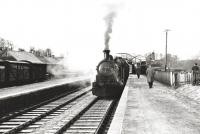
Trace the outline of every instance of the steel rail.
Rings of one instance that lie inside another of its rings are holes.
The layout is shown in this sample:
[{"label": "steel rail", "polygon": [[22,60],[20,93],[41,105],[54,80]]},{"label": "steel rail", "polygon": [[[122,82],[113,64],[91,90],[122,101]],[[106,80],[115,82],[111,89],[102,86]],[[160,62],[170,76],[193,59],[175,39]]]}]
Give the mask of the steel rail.
[{"label": "steel rail", "polygon": [[24,113],[37,108],[41,106],[49,103],[56,100],[61,98],[72,93],[79,91],[81,88],[76,89],[74,90],[63,94],[50,99],[42,102],[38,104],[32,106],[18,111],[12,112],[14,113],[9,113],[9,114],[4,116],[0,118],[0,123],[4,122],[10,119],[20,115]]},{"label": "steel rail", "polygon": [[[6,125],[2,124],[6,122],[9,124],[9,120],[11,120],[11,123],[13,119],[19,120],[28,120],[21,124],[14,127],[10,129],[7,129],[9,130],[2,133],[6,134],[15,133],[23,129],[33,123],[49,115],[62,107],[63,107],[70,103],[89,92],[91,90],[88,88],[84,88],[86,89],[79,91],[81,92],[75,92],[71,94],[67,93],[68,94],[62,95],[60,96],[49,100],[42,103],[36,106],[34,106],[16,114],[10,117],[7,117],[7,121],[1,123],[0,127],[4,128]],[[41,114],[41,111],[38,115],[38,112],[34,112],[34,110],[38,108],[45,107],[45,105],[47,110],[42,112]],[[62,97],[70,96],[71,95],[71,99],[70,97],[66,99],[67,100],[63,102]],[[19,116],[24,116],[24,119],[23,118],[19,118]],[[59,101],[60,99],[61,101],[60,103]],[[56,101],[55,102],[51,102],[54,101]],[[56,102],[57,100],[57,103],[54,103]],[[33,111],[32,113],[30,112]],[[49,104],[50,102],[50,106]],[[11,124],[10,126],[12,126]],[[1,134],[1,130],[0,132]],[[51,104],[52,103],[54,104]],[[37,114],[34,114],[35,113]],[[14,118],[11,118],[12,117]],[[9,125],[8,126],[9,128]]]}]

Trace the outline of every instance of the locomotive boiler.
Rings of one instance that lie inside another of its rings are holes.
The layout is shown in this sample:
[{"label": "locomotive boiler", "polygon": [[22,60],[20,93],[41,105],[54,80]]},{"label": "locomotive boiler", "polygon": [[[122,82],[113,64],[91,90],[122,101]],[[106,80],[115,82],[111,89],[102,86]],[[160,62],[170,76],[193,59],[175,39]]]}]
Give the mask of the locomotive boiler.
[{"label": "locomotive boiler", "polygon": [[92,93],[97,96],[102,97],[119,97],[121,94],[124,88],[129,75],[129,66],[127,62],[123,59],[120,57],[118,57],[114,59],[113,60],[112,55],[108,54],[110,53],[110,50],[104,50],[104,58],[98,65],[96,71],[97,69],[96,81],[92,83]]}]

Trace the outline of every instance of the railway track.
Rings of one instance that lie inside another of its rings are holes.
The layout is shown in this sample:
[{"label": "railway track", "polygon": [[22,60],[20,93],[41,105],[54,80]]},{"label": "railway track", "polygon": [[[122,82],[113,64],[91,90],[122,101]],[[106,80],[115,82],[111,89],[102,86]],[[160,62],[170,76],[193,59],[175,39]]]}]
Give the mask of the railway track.
[{"label": "railway track", "polygon": [[42,129],[45,131],[39,131],[39,133],[58,134],[62,133],[65,134],[83,134],[88,133],[97,134],[102,133],[105,126],[106,121],[108,120],[108,116],[112,109],[115,103],[115,100],[112,100],[100,99],[94,96],[89,97],[91,98],[87,98],[88,100],[84,101],[88,103],[84,103],[83,101],[83,104],[78,106],[78,107],[79,108],[75,107],[72,109],[73,113],[69,111],[68,112],[67,114],[56,121],[45,128]]},{"label": "railway track", "polygon": [[96,134],[103,133],[106,126],[108,119],[109,121],[109,116],[111,112],[114,105],[115,105],[115,101],[114,100],[110,100],[98,99],[87,111],[80,116],[78,116],[76,121],[69,126],[65,132],[64,130],[64,134],[68,134],[75,133],[77,134],[90,133]]},{"label": "railway track", "polygon": [[[17,133],[28,127],[28,126],[33,125],[37,122],[40,121],[40,123],[34,126],[40,127],[42,121],[47,121],[56,116],[60,114],[77,103],[78,102],[85,97],[87,97],[91,88],[92,87],[88,87],[81,90],[70,94],[70,93],[65,94],[49,100],[41,103],[30,108],[25,109],[17,112],[13,114],[0,119],[0,134],[5,133],[3,134]],[[31,132],[30,130],[26,129],[28,131],[26,132]]]},{"label": "railway track", "polygon": [[106,121],[108,121],[108,116],[110,116],[110,112],[116,104],[116,100],[102,99],[92,95],[90,91],[90,86],[80,91],[62,97],[58,99],[53,99],[50,103],[41,104],[33,108],[23,111],[11,116],[1,120],[0,123],[0,134],[24,133],[34,133],[38,134],[45,133],[52,134],[65,133],[63,134],[74,133],[102,133],[105,128]]},{"label": "railway track", "polygon": [[108,116],[109,116],[109,117],[104,127],[103,128],[102,134],[107,134],[111,124],[114,117],[115,112],[117,108],[119,101],[120,100],[116,100],[116,101],[111,112],[110,112]]}]

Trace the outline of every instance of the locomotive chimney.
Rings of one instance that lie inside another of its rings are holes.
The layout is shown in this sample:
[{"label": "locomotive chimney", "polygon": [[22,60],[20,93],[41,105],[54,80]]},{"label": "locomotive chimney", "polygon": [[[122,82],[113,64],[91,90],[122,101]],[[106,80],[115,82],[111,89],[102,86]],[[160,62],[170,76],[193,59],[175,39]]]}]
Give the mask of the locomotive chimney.
[{"label": "locomotive chimney", "polygon": [[104,52],[104,57],[107,61],[109,58],[109,56],[110,50],[106,50],[106,49],[102,52]]}]

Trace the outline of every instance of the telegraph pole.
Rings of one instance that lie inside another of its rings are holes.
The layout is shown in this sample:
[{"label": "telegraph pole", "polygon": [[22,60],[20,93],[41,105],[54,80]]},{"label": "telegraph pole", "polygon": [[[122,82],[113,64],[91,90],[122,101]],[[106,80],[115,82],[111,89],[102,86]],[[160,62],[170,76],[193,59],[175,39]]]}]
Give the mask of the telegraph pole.
[{"label": "telegraph pole", "polygon": [[168,31],[171,31],[168,29],[165,30],[166,34],[166,44],[165,53],[166,57],[165,66],[165,71],[167,71],[167,43]]}]

